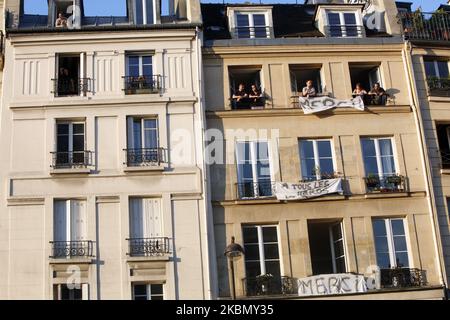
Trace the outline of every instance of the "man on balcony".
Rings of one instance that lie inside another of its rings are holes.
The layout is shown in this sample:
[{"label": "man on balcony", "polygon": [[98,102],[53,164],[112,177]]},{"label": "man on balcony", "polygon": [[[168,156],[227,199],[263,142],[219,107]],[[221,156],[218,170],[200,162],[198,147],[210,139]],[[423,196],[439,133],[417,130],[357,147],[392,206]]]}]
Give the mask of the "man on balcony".
[{"label": "man on balcony", "polygon": [[251,90],[249,94],[249,99],[250,97],[252,107],[264,107],[264,103],[263,96],[261,92],[255,84],[252,84],[251,86]]},{"label": "man on balcony", "polygon": [[302,97],[311,98],[318,96],[316,90],[313,85],[313,81],[312,80],[308,80],[306,83],[306,86],[303,88],[302,93]]},{"label": "man on balcony", "polygon": [[58,19],[57,17],[55,24],[55,27],[60,28],[66,28],[67,26],[67,20],[64,16],[63,13],[60,12],[58,15]]},{"label": "man on balcony", "polygon": [[238,90],[233,94],[232,99],[233,109],[241,109],[248,108],[249,104],[249,96],[246,91],[245,88],[245,84],[241,83],[242,84],[239,84]]},{"label": "man on balcony", "polygon": [[379,83],[375,83],[371,91],[368,93],[371,97],[371,104],[376,105],[385,105],[386,103],[388,94],[386,93],[385,89],[381,87]]}]

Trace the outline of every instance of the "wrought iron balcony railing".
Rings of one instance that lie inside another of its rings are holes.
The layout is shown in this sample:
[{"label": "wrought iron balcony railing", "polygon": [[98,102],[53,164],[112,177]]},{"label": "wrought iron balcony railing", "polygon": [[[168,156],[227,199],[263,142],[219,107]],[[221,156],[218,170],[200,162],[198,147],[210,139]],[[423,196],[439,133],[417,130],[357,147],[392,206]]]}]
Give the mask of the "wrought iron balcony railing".
[{"label": "wrought iron balcony railing", "polygon": [[154,75],[150,76],[123,76],[124,82],[124,88],[125,94],[129,95],[134,94],[151,94],[160,93],[162,89],[162,79],[161,75]]},{"label": "wrought iron balcony railing", "polygon": [[406,181],[406,177],[399,175],[390,175],[384,176],[372,175],[364,178],[366,188],[368,193],[381,192],[406,192],[407,188]]},{"label": "wrought iron balcony railing", "polygon": [[256,199],[269,198],[274,196],[274,182],[267,180],[261,180],[257,182],[249,182],[237,183],[237,199]]},{"label": "wrought iron balcony railing", "polygon": [[124,149],[126,156],[126,163],[125,163],[128,167],[143,166],[158,166],[162,163],[166,163],[165,154],[165,149],[161,148],[142,148],[140,149]]},{"label": "wrought iron balcony railing", "polygon": [[427,83],[429,91],[430,96],[438,96],[449,97],[450,95],[450,78],[446,78],[428,77],[427,79]]},{"label": "wrought iron balcony railing", "polygon": [[92,92],[92,79],[88,78],[81,78],[61,77],[56,79],[52,79],[53,83],[53,89],[52,93],[57,97],[73,96],[86,95],[88,92]]},{"label": "wrought iron balcony railing", "polygon": [[273,33],[272,32],[272,28],[268,26],[260,26],[252,27],[246,26],[248,27],[237,27],[232,30],[232,34],[234,35],[234,38],[242,39],[263,38],[271,38]]},{"label": "wrought iron balcony railing", "polygon": [[421,287],[427,285],[427,280],[426,271],[415,268],[395,268],[391,269],[380,269],[380,282],[381,288],[400,288],[417,287]]},{"label": "wrought iron balcony railing", "polygon": [[166,237],[155,237],[153,238],[133,238],[127,239],[129,243],[129,250],[128,255],[132,257],[147,256],[161,256],[165,255],[170,254],[170,239]]},{"label": "wrought iron balcony railing", "polygon": [[92,166],[93,152],[84,150],[86,151],[58,152],[51,152],[53,158],[51,167],[54,169],[59,169],[82,168],[86,168]]},{"label": "wrought iron balcony railing", "polygon": [[93,241],[51,241],[50,243],[52,246],[52,253],[51,258],[57,259],[78,258],[86,258],[93,257]]},{"label": "wrought iron balcony railing", "polygon": [[243,285],[243,291],[244,296],[253,296],[276,295],[294,295],[298,294],[298,281],[296,278],[286,277],[287,276],[278,277],[267,275],[263,275],[258,277],[252,278],[246,278],[242,279]]},{"label": "wrought iron balcony railing", "polygon": [[413,41],[450,41],[450,15],[446,12],[435,12],[431,13],[417,11],[413,12],[403,12],[399,13],[399,20],[401,21],[403,28],[403,32],[405,39]]},{"label": "wrought iron balcony railing", "polygon": [[365,31],[364,26],[358,25],[328,25],[330,26],[326,26],[326,35],[329,37],[362,37],[365,35]]}]

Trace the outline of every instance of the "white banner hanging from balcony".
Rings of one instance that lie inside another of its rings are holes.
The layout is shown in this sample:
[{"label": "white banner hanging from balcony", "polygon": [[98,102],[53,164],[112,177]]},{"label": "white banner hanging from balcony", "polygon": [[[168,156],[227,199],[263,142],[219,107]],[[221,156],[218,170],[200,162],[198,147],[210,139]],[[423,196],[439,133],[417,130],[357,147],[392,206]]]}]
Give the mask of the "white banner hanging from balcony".
[{"label": "white banner hanging from balcony", "polygon": [[355,97],[355,98],[347,100],[340,100],[328,97],[323,97],[307,98],[299,97],[299,103],[305,114],[310,114],[319,112],[327,110],[334,108],[353,108],[364,112],[364,104],[363,99],[359,96]]},{"label": "white banner hanging from balcony", "polygon": [[325,274],[298,279],[298,296],[309,296],[324,295],[341,294],[362,293],[367,292],[368,288],[365,279],[363,275],[351,274],[341,273],[343,274]]},{"label": "white banner hanging from balcony", "polygon": [[329,194],[338,193],[343,193],[342,186],[342,181],[341,177],[336,179],[327,179],[308,182],[300,183],[287,183],[279,182],[275,183],[275,193],[278,200],[300,200],[318,197]]}]

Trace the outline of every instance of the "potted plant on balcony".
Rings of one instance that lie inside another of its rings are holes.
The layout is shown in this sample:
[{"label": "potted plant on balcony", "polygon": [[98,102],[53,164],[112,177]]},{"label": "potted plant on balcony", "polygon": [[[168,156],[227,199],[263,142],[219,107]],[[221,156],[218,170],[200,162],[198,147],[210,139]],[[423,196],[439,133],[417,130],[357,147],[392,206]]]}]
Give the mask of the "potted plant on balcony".
[{"label": "potted plant on balcony", "polygon": [[273,279],[274,278],[272,274],[269,274],[265,273],[267,274],[262,274],[257,276],[256,279],[257,286],[259,290],[258,291],[262,294],[268,294],[269,292],[270,283]]},{"label": "potted plant on balcony", "polygon": [[151,93],[151,86],[146,76],[139,76],[137,79],[136,93],[139,94],[144,94]]},{"label": "potted plant on balcony", "polygon": [[379,176],[376,175],[371,173],[371,174],[368,175],[365,180],[366,180],[366,184],[368,189],[372,191],[378,191],[380,188],[380,180]]}]

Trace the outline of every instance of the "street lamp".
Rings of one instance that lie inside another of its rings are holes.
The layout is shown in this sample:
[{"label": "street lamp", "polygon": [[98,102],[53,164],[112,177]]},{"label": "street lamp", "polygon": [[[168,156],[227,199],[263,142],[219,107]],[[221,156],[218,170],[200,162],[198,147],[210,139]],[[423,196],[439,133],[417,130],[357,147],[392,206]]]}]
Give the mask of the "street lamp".
[{"label": "street lamp", "polygon": [[235,243],[235,236],[231,237],[231,242],[226,248],[224,254],[227,258],[229,261],[229,276],[231,280],[230,282],[231,284],[231,292],[232,300],[236,299],[235,281],[234,268],[234,261],[239,259],[244,253],[244,250],[241,245]]}]

